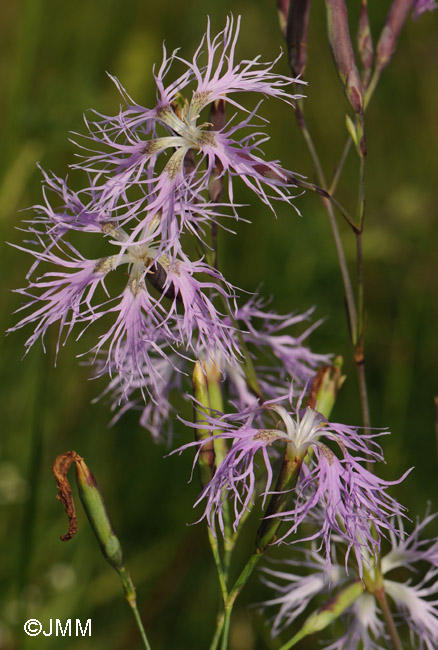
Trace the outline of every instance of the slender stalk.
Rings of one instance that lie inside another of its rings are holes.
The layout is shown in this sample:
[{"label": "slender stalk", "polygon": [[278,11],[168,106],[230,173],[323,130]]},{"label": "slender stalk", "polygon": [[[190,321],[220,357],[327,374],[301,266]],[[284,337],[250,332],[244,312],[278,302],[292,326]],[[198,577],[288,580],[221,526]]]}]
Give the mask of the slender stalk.
[{"label": "slender stalk", "polygon": [[[369,431],[371,423],[368,393],[365,370],[364,338],[365,334],[365,308],[364,285],[363,252],[363,241],[362,236],[364,227],[365,211],[365,172],[366,154],[365,147],[361,148],[360,165],[360,171],[358,201],[357,216],[360,232],[356,233],[357,255],[357,263],[358,305],[358,310],[357,341],[355,353],[355,359],[358,375],[361,405],[363,424],[366,435]],[[374,471],[374,465],[367,459],[366,463],[368,471]],[[364,133],[364,124],[362,119],[362,133]]]},{"label": "slender stalk", "polygon": [[216,627],[214,636],[210,645],[209,650],[217,650],[218,646],[222,633],[224,625],[225,613],[226,612],[222,611],[218,614]]},{"label": "slender stalk", "polygon": [[232,607],[225,609],[224,616],[224,621],[222,633],[222,637],[221,650],[227,650],[228,646],[229,634]]},{"label": "slender stalk", "polygon": [[232,606],[252,573],[252,572],[257,565],[260,560],[263,556],[263,552],[255,552],[250,558],[236,581],[232,589],[229,594],[227,601],[227,607]]},{"label": "slender stalk", "polygon": [[335,205],[341,213],[344,218],[350,226],[354,232],[358,232],[358,227],[353,219],[345,208],[325,189],[317,185],[305,182],[300,178],[293,174],[290,174],[290,178],[294,184],[305,189],[315,192],[327,200]]},{"label": "slender stalk", "polygon": [[358,342],[362,342],[364,334],[364,321],[365,317],[364,310],[364,287],[363,264],[363,245],[362,232],[356,234],[356,246],[357,268],[358,311],[357,338]]},{"label": "slender stalk", "polygon": [[[352,338],[353,345],[356,345],[357,319],[357,315],[354,294],[348,269],[344,250],[337,223],[331,203],[326,197],[322,197],[323,203],[326,208],[329,218],[330,226],[332,231],[344,288],[345,298],[349,321],[350,330]],[[297,112],[297,121],[309,149],[310,154],[314,163],[320,185],[325,189],[327,184],[317,152],[310,134],[308,130],[303,111],[300,108]],[[345,147],[341,163],[338,167],[337,173],[340,173],[348,152],[347,147]],[[335,186],[333,182],[331,187]]]},{"label": "slender stalk", "polygon": [[145,630],[137,607],[135,589],[130,576],[123,566],[118,572],[121,578],[123,585],[126,599],[132,611],[145,648],[147,650],[151,650],[151,647],[147,638]]},{"label": "slender stalk", "polygon": [[362,153],[360,160],[360,173],[358,199],[357,215],[357,219],[359,226],[359,230],[356,234],[357,252],[357,273],[358,295],[358,324],[357,339],[362,349],[361,351],[363,356],[364,320],[365,320],[364,293],[363,249],[362,234],[363,234],[365,213],[365,153]]},{"label": "slender stalk", "polygon": [[149,643],[144,629],[138,609],[136,603],[134,603],[131,607],[138,629],[142,639],[144,645],[147,650],[151,650],[151,647]]},{"label": "slender stalk", "polygon": [[388,633],[390,637],[393,648],[393,650],[404,650],[394,622],[391,611],[389,607],[383,587],[379,591],[375,593],[376,598],[379,603],[380,607],[382,611]]},{"label": "slender stalk", "polygon": [[295,634],[292,638],[279,648],[281,649],[279,650],[288,650],[294,646],[302,639],[307,636],[307,634],[302,628],[300,631]]},{"label": "slender stalk", "polygon": [[366,109],[377,86],[378,82],[380,78],[381,70],[377,68],[374,72],[370,82],[366,90],[364,100],[364,109]]},{"label": "slender stalk", "polygon": [[343,170],[346,160],[352,145],[352,138],[348,137],[341,156],[339,163],[336,168],[336,170],[329,188],[329,193],[334,194],[341,174]]},{"label": "slender stalk", "polygon": [[348,316],[350,334],[353,345],[356,345],[357,339],[357,315],[356,304],[345,254],[340,234],[332,206],[328,201],[323,201],[327,211],[336,249],[341,275],[343,282],[345,296],[345,300]]},{"label": "slender stalk", "polygon": [[251,556],[234,585],[228,596],[225,606],[224,615],[224,623],[223,628],[221,650],[227,650],[228,644],[229,632],[231,616],[235,601],[248,580],[254,569],[257,565],[259,561],[263,556],[263,553],[256,552]]},{"label": "slender stalk", "polygon": [[[330,194],[334,194],[347,157],[352,145],[352,139],[348,136],[340,160],[328,190]],[[375,90],[380,77],[380,71],[376,70],[369,85],[367,86],[364,99],[364,112],[367,107]],[[311,150],[312,159],[315,160]],[[316,163],[314,167],[318,170]],[[308,142],[306,135],[305,137],[306,142]],[[312,148],[314,151],[313,142],[312,144]]]},{"label": "slender stalk", "polygon": [[[359,187],[357,215],[357,221],[359,225],[359,229],[362,233],[364,223],[365,209],[365,171],[366,155],[365,146],[363,143],[363,148],[364,148],[360,157],[360,172]],[[362,132],[364,132],[364,125],[362,119]]]},{"label": "slender stalk", "polygon": [[307,126],[302,108],[303,100],[298,100],[296,111],[296,115],[297,121],[307,145],[315,167],[319,181],[324,188],[327,187],[327,183],[325,177],[317,152],[310,134],[307,128]]},{"label": "slender stalk", "polygon": [[215,563],[217,570],[222,596],[223,602],[225,603],[227,599],[228,595],[228,591],[226,583],[226,576],[223,569],[221,560],[219,550],[217,539],[213,534],[213,533],[208,525],[207,529],[209,541]]}]

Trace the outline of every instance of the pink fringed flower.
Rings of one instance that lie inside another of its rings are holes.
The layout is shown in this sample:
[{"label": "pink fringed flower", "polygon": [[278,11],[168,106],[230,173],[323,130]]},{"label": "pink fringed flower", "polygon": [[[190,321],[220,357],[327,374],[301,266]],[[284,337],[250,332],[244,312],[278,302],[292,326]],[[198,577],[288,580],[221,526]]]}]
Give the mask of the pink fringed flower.
[{"label": "pink fringed flower", "polygon": [[[355,553],[361,575],[364,555],[376,556],[380,548],[381,538],[395,530],[391,517],[403,514],[404,508],[387,493],[387,488],[403,480],[406,475],[395,481],[386,481],[365,469],[366,460],[383,461],[382,451],[374,439],[382,433],[363,434],[355,427],[329,422],[319,413],[308,407],[302,411],[288,411],[275,399],[260,407],[229,415],[213,414],[192,426],[217,432],[214,436],[230,440],[229,450],[210,481],[203,490],[196,503],[204,502],[204,516],[214,531],[216,518],[223,532],[223,514],[225,499],[231,500],[235,530],[243,515],[257,496],[255,488],[258,478],[264,486],[262,490],[264,502],[270,490],[273,478],[271,455],[275,447],[288,445],[291,456],[303,460],[311,449],[308,463],[302,462],[299,479],[291,497],[290,506],[270,516],[282,518],[285,530],[276,543],[304,539],[299,527],[317,510],[323,513],[320,525],[314,533],[306,534],[305,539],[318,539],[324,548],[327,564],[331,562],[331,541],[334,534],[347,543],[346,562],[352,548]],[[280,421],[275,428],[269,427],[265,416],[268,411],[278,414]],[[192,446],[198,447],[195,463],[206,439],[180,446],[177,452]],[[265,473],[261,479],[257,459],[261,456]],[[370,521],[375,529],[370,531]]]},{"label": "pink fringed flower", "polygon": [[[137,236],[160,213],[159,232],[164,250],[171,249],[185,226],[207,220],[218,221],[217,205],[203,203],[202,194],[208,187],[212,175],[223,177],[228,188],[229,200],[233,206],[233,179],[238,176],[265,203],[271,206],[273,197],[290,203],[292,197],[287,186],[291,185],[290,176],[278,163],[264,160],[260,147],[267,137],[264,133],[254,132],[250,135],[239,135],[255,127],[256,110],[249,112],[233,97],[235,93],[254,93],[277,98],[292,104],[296,96],[286,91],[293,79],[271,72],[276,61],[262,64],[257,58],[252,61],[235,61],[235,49],[240,27],[240,17],[235,25],[232,17],[227,19],[226,28],[213,38],[208,22],[207,32],[191,61],[183,59],[174,51],[169,57],[165,49],[162,64],[155,76],[157,88],[157,105],[152,108],[141,107],[132,100],[118,81],[114,80],[128,105],[113,117],[97,116],[98,120],[85,120],[90,133],[81,140],[80,146],[87,152],[76,166],[88,172],[99,191],[97,209],[111,214],[114,218],[134,224],[131,237]],[[214,130],[206,110],[218,101],[231,105],[234,111],[244,112],[243,118],[236,115],[222,129]],[[174,81],[166,85],[165,81],[175,59],[185,67],[185,71]]]},{"label": "pink fringed flower", "polygon": [[[438,602],[436,596],[438,589],[438,539],[420,539],[424,529],[437,515],[428,515],[422,521],[418,521],[412,532],[405,536],[402,520],[398,521],[401,537],[394,534],[395,522],[390,533],[391,549],[381,557],[380,569],[383,575],[383,585],[390,608],[395,610],[395,622],[402,627],[408,625],[412,647],[421,650],[434,650],[438,645]],[[267,607],[280,607],[274,618],[271,634],[275,636],[294,622],[300,614],[313,604],[312,610],[321,604],[321,595],[328,602],[345,586],[351,583],[352,576],[347,574],[344,567],[333,557],[330,574],[314,543],[311,548],[295,548],[301,554],[298,560],[287,559],[280,570],[264,568],[264,574],[269,577],[262,579],[274,592],[274,597],[263,604]],[[387,647],[385,626],[376,598],[365,590],[345,612],[347,626],[344,634],[334,642],[324,646],[327,650],[356,650],[359,646],[366,650],[382,650]],[[397,581],[397,569],[412,572],[412,576],[404,582]],[[373,562],[368,562],[368,585],[374,578],[375,568]],[[305,575],[295,571],[301,568],[306,569]],[[337,550],[342,552],[341,543]],[[420,570],[424,571],[422,578]]]}]

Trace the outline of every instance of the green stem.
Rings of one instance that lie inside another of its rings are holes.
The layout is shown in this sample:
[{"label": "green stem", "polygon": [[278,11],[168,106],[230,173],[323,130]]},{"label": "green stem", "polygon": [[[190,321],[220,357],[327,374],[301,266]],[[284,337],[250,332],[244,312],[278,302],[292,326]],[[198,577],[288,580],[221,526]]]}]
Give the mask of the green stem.
[{"label": "green stem", "polygon": [[383,588],[374,594],[378,602],[382,611],[388,633],[391,639],[393,650],[404,650],[394,622],[391,611],[388,604],[385,593]]},{"label": "green stem", "polygon": [[364,333],[364,322],[365,316],[364,309],[364,284],[363,261],[363,253],[362,236],[364,227],[365,209],[365,154],[364,151],[360,157],[360,173],[358,199],[357,215],[359,226],[359,230],[356,234],[357,250],[357,271],[358,293],[358,323],[357,340],[362,345]]},{"label": "green stem", "polygon": [[308,635],[307,634],[302,628],[301,630],[294,635],[290,640],[283,645],[281,646],[280,650],[288,650],[294,646],[301,640]]},{"label": "green stem", "polygon": [[364,102],[364,110],[366,109],[377,86],[379,79],[380,79],[381,69],[375,69],[374,73],[368,86],[365,93]]},{"label": "green stem", "polygon": [[218,615],[215,633],[209,648],[209,650],[217,650],[224,626],[225,613],[222,610]]},{"label": "green stem", "polygon": [[323,201],[327,211],[336,249],[341,275],[343,282],[345,297],[345,301],[348,317],[350,334],[353,345],[357,343],[357,312],[355,298],[348,268],[344,249],[332,205],[327,201]]},{"label": "green stem", "polygon": [[229,594],[224,609],[224,623],[223,628],[221,650],[227,650],[228,644],[230,621],[233,607],[236,600],[242,589],[245,585],[263,555],[263,552],[255,552],[250,558],[241,573]]},{"label": "green stem", "polygon": [[[365,209],[365,172],[366,154],[364,150],[360,158],[360,174],[359,183],[358,206],[358,210],[357,208],[358,216],[357,221],[359,225],[359,231],[362,232],[364,223]],[[362,131],[364,134],[364,129],[363,120],[362,121]]]},{"label": "green stem", "polygon": [[145,648],[147,650],[151,650],[151,649],[137,606],[135,588],[129,574],[123,566],[118,572],[121,578],[123,585],[126,599],[132,610],[135,620]]},{"label": "green stem", "polygon": [[[336,219],[332,205],[326,196],[321,199],[327,211],[333,236],[344,288],[345,298],[348,315],[350,329],[353,345],[356,343],[357,319],[357,314],[353,289],[347,265],[345,254]],[[307,127],[303,112],[301,108],[297,114],[298,123],[308,147],[317,172],[318,180],[323,189],[327,187],[326,181],[318,155]],[[346,144],[337,172],[339,175],[345,161],[348,149]],[[333,182],[332,187],[337,186]]]},{"label": "green stem", "polygon": [[347,157],[352,145],[352,138],[348,137],[341,156],[339,163],[337,167],[330,186],[328,190],[330,194],[334,194],[341,174],[345,164]]},{"label": "green stem", "polygon": [[[364,348],[365,326],[365,307],[364,284],[363,251],[363,235],[365,215],[365,173],[366,155],[365,146],[361,149],[360,164],[360,171],[358,201],[357,215],[359,226],[359,231],[356,235],[357,253],[357,272],[358,294],[358,312],[357,339],[355,354],[355,359],[358,375],[362,415],[363,423],[365,434],[369,433],[371,423],[368,393],[365,371],[365,357]],[[373,463],[368,459],[366,463],[368,471],[372,472],[374,468]],[[362,134],[365,133],[364,123],[362,118],[361,126]]]},{"label": "green stem", "polygon": [[295,457],[289,459],[286,451],[277,481],[276,487],[256,536],[256,547],[259,553],[265,552],[269,546],[275,541],[278,530],[282,523],[282,518],[271,516],[286,511],[290,500],[292,492],[297,483],[302,463],[302,459]]},{"label": "green stem", "polygon": [[296,112],[297,121],[307,145],[315,167],[320,184],[325,188],[327,187],[327,183],[325,177],[318,155],[309,131],[308,132],[307,126],[302,108],[303,100],[298,100]]},{"label": "green stem", "polygon": [[227,650],[228,646],[229,634],[231,615],[232,611],[232,607],[231,607],[227,609],[225,609],[224,615],[224,621],[222,633],[222,637],[221,650]]},{"label": "green stem", "polygon": [[209,541],[216,567],[222,595],[223,602],[225,603],[228,596],[228,591],[226,583],[226,574],[223,569],[221,560],[219,550],[217,539],[214,535],[209,526],[208,525],[207,529]]}]

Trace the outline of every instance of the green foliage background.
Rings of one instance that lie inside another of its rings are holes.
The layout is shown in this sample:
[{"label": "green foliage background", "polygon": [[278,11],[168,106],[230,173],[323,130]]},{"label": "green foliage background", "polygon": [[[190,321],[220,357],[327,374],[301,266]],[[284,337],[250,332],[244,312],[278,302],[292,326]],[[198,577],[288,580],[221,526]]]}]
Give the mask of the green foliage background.
[{"label": "green foliage background", "polygon": [[[191,508],[199,489],[196,478],[190,483],[191,454],[163,459],[165,449],[155,446],[130,414],[108,430],[109,412],[106,403],[90,404],[104,387],[88,380],[88,371],[74,356],[87,349],[86,341],[67,341],[54,368],[55,331],[47,340],[47,356],[37,346],[22,360],[27,331],[1,338],[0,401],[2,440],[0,449],[1,571],[0,649],[140,648],[140,643],[116,575],[102,558],[84,515],[79,511],[79,535],[66,545],[58,540],[68,526],[56,497],[51,465],[56,455],[72,448],[84,456],[99,481],[137,587],[140,608],[153,648],[208,648],[218,602],[216,579],[203,526],[186,526],[198,517]],[[395,493],[415,514],[424,514],[427,499],[438,509],[434,398],[437,393],[437,211],[436,192],[438,139],[436,66],[438,57],[437,15],[426,15],[416,23],[409,20],[391,64],[385,73],[367,114],[368,140],[367,206],[365,245],[367,312],[367,360],[373,425],[388,427],[394,434],[383,441],[388,464],[380,470],[386,478],[395,478],[412,465],[416,469]],[[114,115],[121,99],[105,72],[114,73],[137,101],[149,106],[154,100],[152,65],[160,61],[163,38],[169,50],[179,47],[189,59],[200,39],[210,14],[215,32],[222,28],[228,11],[244,16],[238,51],[243,58],[274,59],[282,43],[274,3],[269,0],[206,3],[199,0],[148,2],[141,0],[27,0],[2,2],[0,32],[0,138],[0,240],[21,244],[20,211],[41,201],[40,175],[34,162],[64,177],[75,152],[67,133],[82,129],[82,112],[90,107]],[[221,237],[220,262],[231,281],[249,291],[261,289],[280,313],[316,306],[316,316],[327,319],[310,340],[315,351],[342,353],[348,378],[336,404],[335,419],[361,423],[356,377],[348,342],[341,282],[327,218],[317,197],[305,195],[296,200],[303,218],[280,206],[277,219],[241,188],[237,198],[249,204],[244,213],[254,224],[240,224],[238,237]],[[345,103],[328,50],[323,2],[313,4],[309,48],[307,116],[329,176],[345,142]],[[289,107],[266,100],[262,113],[270,119],[268,156],[281,159],[283,165],[313,179],[312,166]],[[264,599],[264,589],[255,577],[235,613],[230,649],[275,648],[256,609],[247,610],[248,603]],[[3,244],[1,262],[1,331],[13,325],[20,298],[9,290],[22,286],[29,262],[24,254]],[[22,626],[30,616],[48,624],[49,619],[92,618],[92,638],[26,637]],[[338,192],[340,200],[354,211],[358,170],[352,154]],[[376,41],[389,2],[369,2]],[[354,263],[354,240],[341,224],[349,262]],[[356,25],[359,2],[351,1],[351,26]],[[179,426],[177,441],[192,435]],[[250,523],[246,534],[249,549],[254,529]],[[288,73],[285,56],[278,67]],[[313,638],[302,648],[314,648]]]}]

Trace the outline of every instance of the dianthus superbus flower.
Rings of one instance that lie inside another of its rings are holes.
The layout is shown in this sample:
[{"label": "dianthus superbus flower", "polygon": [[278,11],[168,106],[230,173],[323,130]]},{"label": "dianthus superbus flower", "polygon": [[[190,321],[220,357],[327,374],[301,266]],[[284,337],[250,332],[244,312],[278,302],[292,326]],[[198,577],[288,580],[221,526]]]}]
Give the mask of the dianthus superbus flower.
[{"label": "dianthus superbus flower", "polygon": [[[165,249],[172,247],[184,224],[199,219],[199,213],[189,207],[197,204],[203,190],[207,189],[212,173],[219,170],[227,180],[229,200],[234,201],[232,179],[238,176],[265,203],[271,205],[272,196],[289,202],[291,197],[287,186],[290,182],[290,174],[277,163],[265,160],[261,155],[260,145],[268,138],[264,133],[254,132],[250,135],[238,135],[255,128],[256,109],[250,113],[233,97],[234,93],[258,93],[292,103],[296,97],[285,89],[292,83],[291,78],[271,72],[275,62],[263,63],[257,59],[239,62],[235,60],[235,49],[240,27],[240,17],[235,25],[232,17],[227,19],[226,28],[215,37],[211,35],[209,22],[206,34],[191,61],[181,58],[176,51],[169,56],[164,48],[163,62],[155,76],[157,91],[157,105],[151,109],[135,104],[116,79],[116,83],[128,105],[113,117],[98,116],[96,120],[86,120],[89,132],[79,143],[88,152],[77,166],[88,171],[99,191],[98,210],[105,210],[126,222],[135,220],[134,231],[135,235],[160,212],[159,232]],[[213,131],[206,109],[219,99],[244,113],[243,117],[234,116],[223,128]],[[175,60],[185,67],[185,71],[171,83],[164,82]],[[188,208],[183,212],[176,209],[177,202],[183,202]],[[204,216],[216,220],[216,213],[212,208],[209,215],[204,211]],[[135,198],[127,200],[132,187],[136,187]],[[138,199],[138,187],[143,190],[143,199]],[[169,231],[168,222],[175,224],[174,232]],[[194,160],[188,161],[188,153],[195,154]],[[154,195],[153,202],[149,198],[150,193]],[[124,209],[120,213],[120,201]]]},{"label": "dianthus superbus flower", "polygon": [[301,334],[295,336],[290,333],[292,327],[297,329],[309,319],[313,312],[313,308],[303,313],[279,314],[271,310],[266,310],[266,304],[262,299],[253,297],[237,309],[235,319],[239,326],[242,337],[252,356],[263,395],[265,399],[273,399],[284,395],[284,387],[292,381],[295,387],[302,388],[313,378],[317,369],[323,365],[330,363],[331,355],[315,353],[305,344],[306,340],[322,321],[316,321],[304,329]]},{"label": "dianthus superbus flower", "polygon": [[[273,197],[290,203],[290,174],[277,163],[265,160],[259,146],[267,137],[254,131],[258,109],[246,110],[235,93],[254,93],[292,103],[296,97],[287,91],[293,80],[272,71],[276,61],[263,63],[258,59],[239,61],[236,56],[236,45],[241,22],[230,17],[221,32],[215,36],[208,30],[191,60],[182,59],[177,52],[163,54],[163,63],[154,74],[157,90],[157,105],[147,109],[132,101],[118,81],[114,80],[127,103],[114,118],[96,114],[94,121],[86,120],[90,131],[80,146],[89,150],[75,167],[86,171],[81,190],[75,190],[62,178],[43,172],[43,204],[35,206],[35,215],[27,221],[28,239],[22,249],[34,257],[26,288],[18,290],[26,302],[18,311],[25,314],[12,330],[33,324],[34,330],[26,342],[27,347],[44,338],[50,326],[58,327],[58,348],[74,330],[79,337],[84,329],[98,321],[102,328],[92,351],[100,361],[106,356],[106,368],[113,380],[118,374],[121,394],[132,400],[132,386],[142,386],[143,394],[155,395],[160,379],[155,357],[173,354],[191,358],[220,358],[224,368],[236,365],[243,358],[238,338],[235,334],[236,290],[207,259],[205,241],[209,236],[206,229],[226,216],[236,218],[238,205],[233,197],[233,180],[237,175],[265,203],[271,206]],[[104,239],[108,254],[85,255],[79,239],[84,235]],[[212,177],[228,188],[228,199],[220,203],[212,201],[209,186]],[[187,253],[186,234],[202,239],[204,255],[195,260]],[[209,120],[208,109],[220,102],[221,118],[214,129]],[[168,81],[173,62],[185,68],[174,81]],[[234,113],[227,124],[224,105],[230,105]]]},{"label": "dianthus superbus flower", "polygon": [[[150,430],[155,439],[169,438],[166,434],[171,424],[169,418],[172,409],[169,401],[169,394],[176,386],[180,393],[190,388],[190,377],[195,359],[213,363],[222,377],[221,384],[239,410],[258,404],[258,399],[250,389],[240,360],[236,362],[220,353],[219,349],[202,348],[198,358],[186,350],[183,355],[175,353],[167,344],[156,339],[154,343],[155,349],[149,349],[146,362],[136,370],[127,354],[124,372],[117,371],[117,365],[114,359],[110,359],[106,367],[99,363],[99,376],[108,371],[112,378],[104,395],[111,395],[112,410],[116,412],[113,422],[128,409],[142,410],[140,423]],[[305,344],[306,338],[319,323],[310,324],[298,337],[289,333],[293,326],[298,327],[309,319],[312,309],[303,314],[279,315],[272,311],[266,311],[263,300],[253,298],[235,310],[234,324],[228,316],[223,320],[228,327],[227,335],[236,350],[240,350],[239,336],[248,348],[248,353],[254,355],[254,364],[263,395],[272,399],[283,394],[283,386],[292,380],[296,386],[304,386],[314,374],[316,369],[330,362],[330,355],[315,354]]]},{"label": "dianthus superbus flower", "polygon": [[[404,537],[403,522],[398,520],[398,526],[403,534],[401,539],[390,531],[391,550],[382,556],[380,567],[383,577],[383,588],[387,596],[389,606],[396,609],[395,621],[401,627],[408,625],[412,647],[418,650],[434,650],[438,645],[438,601],[436,597],[438,586],[438,539],[421,539],[422,531],[437,515],[428,515],[422,521],[418,521],[412,532]],[[346,573],[345,568],[333,559],[330,576],[321,558],[314,543],[311,548],[296,548],[304,556],[298,560],[284,560],[282,570],[264,569],[264,573],[270,576],[263,581],[276,592],[273,598],[265,602],[264,606],[279,606],[279,610],[273,619],[272,636],[276,635],[291,624],[317,598],[323,595],[325,599],[333,597],[355,576]],[[375,597],[363,587],[364,591],[346,612],[346,632],[334,642],[324,646],[327,650],[356,650],[359,646],[366,650],[384,650],[387,646],[385,628],[380,609]],[[398,569],[412,572],[413,576],[403,582],[398,581],[394,572]],[[375,568],[370,560],[367,567],[368,575],[367,584],[372,585]],[[311,573],[297,573],[291,567],[303,567]],[[418,577],[421,566],[426,570],[422,577]],[[338,540],[340,548],[342,543]]]},{"label": "dianthus superbus flower", "polygon": [[[201,350],[218,350],[230,364],[241,355],[233,338],[229,336],[230,326],[216,304],[218,297],[227,304],[229,314],[234,312],[234,290],[218,271],[201,260],[191,261],[181,248],[171,257],[160,251],[160,241],[157,237],[158,215],[145,235],[145,244],[129,243],[129,234],[115,222],[86,209],[64,181],[45,175],[45,206],[40,206],[38,217],[30,222],[29,231],[33,239],[27,247],[18,247],[34,257],[28,288],[18,290],[28,301],[18,310],[28,312],[12,330],[33,324],[35,329],[26,343],[27,348],[44,337],[50,325],[58,325],[58,349],[77,324],[79,331],[105,316],[113,316],[113,321],[92,349],[98,355],[104,348],[108,355],[108,366],[129,377],[134,373],[140,376],[145,363],[149,366],[149,378],[153,375],[153,366],[147,362],[151,350],[157,351],[157,337],[161,346],[166,344],[184,354],[190,349],[196,354]],[[110,255],[88,260],[66,237],[73,230],[80,230],[105,239]],[[52,190],[63,200],[59,208],[51,208],[47,191]],[[114,280],[115,271],[120,269],[125,286]]]},{"label": "dianthus superbus flower", "polygon": [[[99,376],[109,374],[111,379],[99,398],[109,399],[111,406],[111,410],[114,414],[111,424],[115,423],[126,412],[131,411],[140,412],[140,425],[150,432],[155,442],[163,442],[169,447],[173,434],[173,423],[175,411],[171,401],[171,394],[174,390],[183,395],[183,385],[188,376],[184,369],[187,365],[187,359],[176,353],[157,340],[154,346],[150,346],[148,355],[143,366],[136,371],[129,359],[129,354],[126,358],[127,367],[125,371],[120,374],[117,364],[111,359],[104,358],[93,361],[93,365],[97,366],[95,374]],[[128,368],[132,369],[130,374]]]},{"label": "dianthus superbus flower", "polygon": [[[288,411],[275,399],[258,408],[249,408],[242,412],[229,415],[215,414],[205,416],[205,421],[192,425],[215,432],[216,436],[229,440],[230,448],[209,484],[205,487],[196,503],[205,502],[204,516],[214,530],[216,518],[222,531],[224,498],[232,500],[234,515],[234,529],[238,526],[242,516],[256,497],[255,486],[260,474],[256,457],[261,455],[265,472],[260,479],[265,487],[261,491],[265,501],[272,485],[273,471],[271,464],[271,454],[276,448],[288,446],[290,457],[301,463],[301,469],[290,506],[270,516],[281,518],[286,531],[277,539],[277,543],[285,541],[295,542],[299,539],[318,539],[325,551],[326,563],[331,564],[331,537],[336,534],[347,543],[346,564],[351,550],[355,553],[361,575],[363,568],[363,558],[366,553],[375,557],[380,549],[381,537],[397,531],[392,522],[393,515],[401,515],[404,508],[386,492],[388,487],[403,480],[385,481],[365,469],[366,460],[383,461],[382,452],[375,439],[380,433],[362,434],[357,428],[327,421],[320,413],[308,407],[301,411]],[[314,533],[304,535],[300,528],[316,508],[323,513],[320,525]],[[267,424],[266,417],[269,412],[279,416],[280,420],[275,429]],[[194,445],[198,446],[195,462],[203,444],[212,438],[183,445],[177,452]],[[303,462],[310,451],[307,462]]]}]

